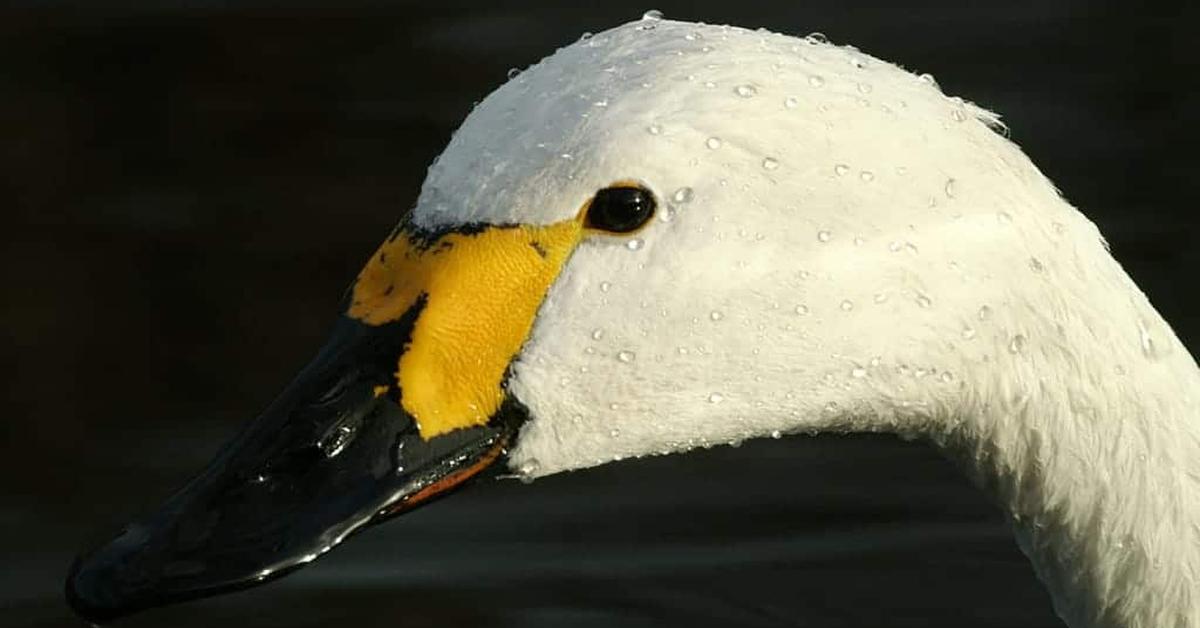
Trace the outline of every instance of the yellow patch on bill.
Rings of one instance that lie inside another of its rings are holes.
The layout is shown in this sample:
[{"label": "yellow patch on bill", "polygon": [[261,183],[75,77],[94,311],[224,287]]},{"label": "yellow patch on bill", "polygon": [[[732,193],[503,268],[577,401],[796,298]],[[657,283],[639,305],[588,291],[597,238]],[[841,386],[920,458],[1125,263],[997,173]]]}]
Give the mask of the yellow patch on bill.
[{"label": "yellow patch on bill", "polygon": [[486,424],[504,400],[502,385],[505,371],[525,341],[547,291],[583,234],[582,220],[577,218],[543,226],[492,226],[473,233],[448,233],[430,241],[413,240],[403,233],[383,244],[360,274],[354,286],[348,315],[370,325],[380,325],[399,319],[423,297],[426,301],[414,324],[409,345],[400,358],[396,374],[403,408],[415,418],[422,437],[426,439],[458,429]]}]

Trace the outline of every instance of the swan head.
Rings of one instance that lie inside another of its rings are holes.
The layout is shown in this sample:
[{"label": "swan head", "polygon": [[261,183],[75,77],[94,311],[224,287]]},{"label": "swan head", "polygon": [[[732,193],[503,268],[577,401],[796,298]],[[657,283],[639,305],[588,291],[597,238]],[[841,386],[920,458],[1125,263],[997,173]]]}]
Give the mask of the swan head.
[{"label": "swan head", "polygon": [[453,229],[462,224],[552,225],[571,220],[602,190],[630,182],[654,195],[656,215],[634,234],[584,233],[550,286],[506,381],[506,390],[530,412],[506,458],[512,473],[527,478],[634,457],[801,431],[880,430],[927,433],[948,426],[968,390],[963,380],[987,361],[1004,368],[1050,320],[1021,320],[1039,299],[1035,282],[1072,247],[1103,255],[1101,237],[1008,140],[994,114],[942,93],[934,82],[852,49],[765,32],[661,20],[631,23],[567,47],[517,76],[480,103],[430,170],[410,220],[425,229]]},{"label": "swan head", "polygon": [[349,292],[334,337],[296,382],[203,473],[166,504],[75,564],[67,593],[80,613],[97,618],[254,584],[303,565],[360,528],[450,489],[483,469],[529,478],[618,460],[800,431],[867,430],[950,435],[961,411],[1004,382],[982,372],[1032,373],[1071,296],[1051,287],[1047,276],[1076,272],[1078,260],[1105,254],[1095,227],[1071,208],[1017,148],[998,133],[994,115],[942,93],[932,81],[849,48],[761,31],[644,18],[570,45],[509,80],[476,107],[429,170],[417,202],[370,260]]}]

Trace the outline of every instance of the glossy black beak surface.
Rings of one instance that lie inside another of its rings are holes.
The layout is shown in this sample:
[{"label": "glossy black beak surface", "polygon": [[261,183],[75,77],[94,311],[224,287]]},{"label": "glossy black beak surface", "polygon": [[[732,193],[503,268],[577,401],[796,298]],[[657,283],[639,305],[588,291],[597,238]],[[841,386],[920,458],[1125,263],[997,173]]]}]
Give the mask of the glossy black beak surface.
[{"label": "glossy black beak surface", "polygon": [[66,597],[76,613],[93,622],[102,622],[150,607],[252,586],[295,570],[332,548],[361,527],[412,507],[460,484],[501,457],[506,441],[525,416],[518,403],[508,400],[489,424],[423,440],[413,419],[399,405],[394,375],[398,358],[408,341],[414,312],[402,319],[377,328],[343,317],[319,355],[260,417],[246,426],[204,471],[153,513],[130,524],[102,545],[76,559],[66,581]]}]

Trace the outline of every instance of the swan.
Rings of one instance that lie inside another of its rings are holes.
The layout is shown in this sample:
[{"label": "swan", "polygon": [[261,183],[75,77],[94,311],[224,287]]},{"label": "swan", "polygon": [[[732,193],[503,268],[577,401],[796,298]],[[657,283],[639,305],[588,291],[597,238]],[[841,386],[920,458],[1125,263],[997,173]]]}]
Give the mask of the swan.
[{"label": "swan", "polygon": [[996,114],[946,94],[929,78],[823,39],[667,20],[653,14],[569,45],[512,78],[477,105],[430,168],[416,204],[370,259],[347,294],[330,340],[276,401],[176,496],[76,560],[67,578],[67,598],[79,614],[98,622],[152,606],[254,585],[302,567],[366,525],[410,510],[486,471],[529,479],[621,460],[761,437],[822,432],[889,432],[928,440],[956,461],[1009,511],[1016,540],[1051,593],[1057,614],[1072,628],[1200,628],[1200,372],[1192,356],[1109,252],[1101,234],[1007,138]]}]

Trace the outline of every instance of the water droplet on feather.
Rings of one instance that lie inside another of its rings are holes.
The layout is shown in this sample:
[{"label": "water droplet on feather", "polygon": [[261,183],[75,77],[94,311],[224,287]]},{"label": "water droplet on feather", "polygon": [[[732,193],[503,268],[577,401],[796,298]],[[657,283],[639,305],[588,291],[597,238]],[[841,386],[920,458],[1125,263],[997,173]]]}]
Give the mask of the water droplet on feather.
[{"label": "water droplet on feather", "polygon": [[757,90],[754,86],[746,84],[736,86],[734,91],[739,97],[746,98],[751,98],[757,94]]}]

